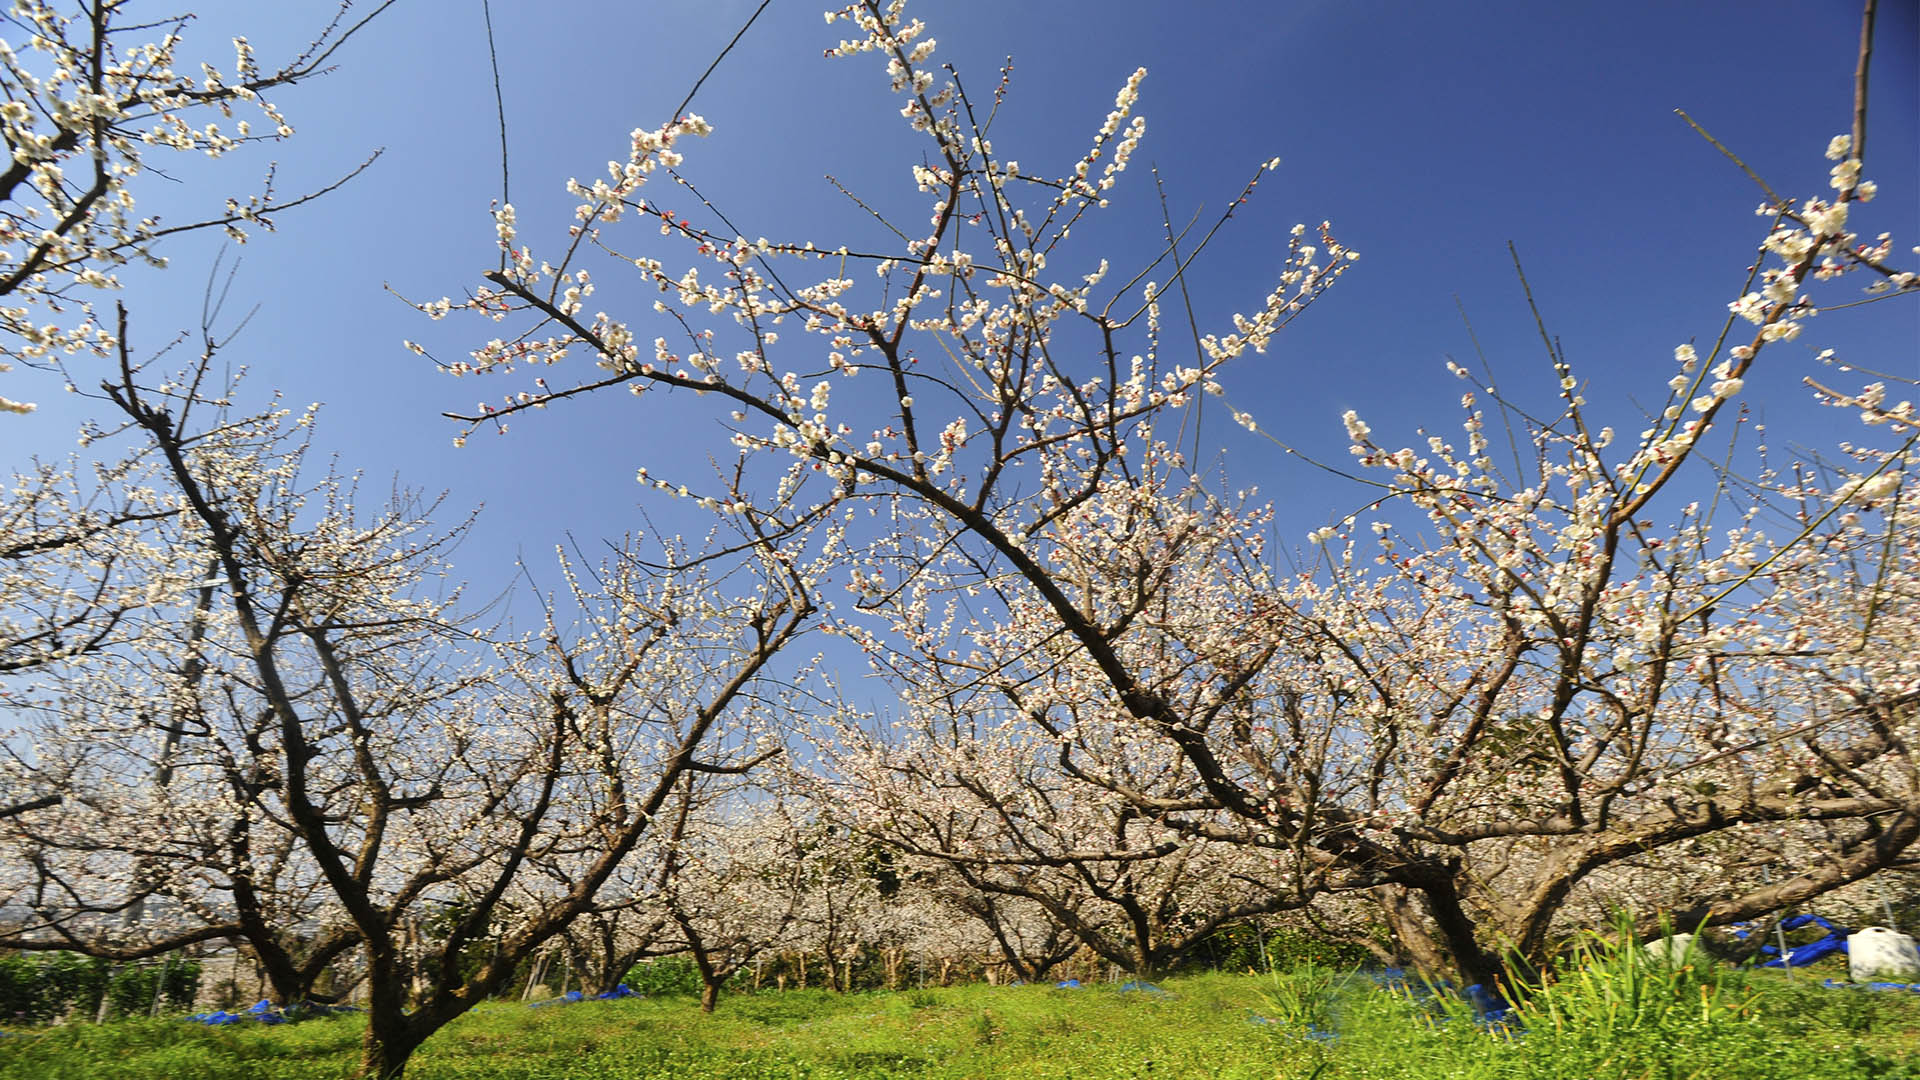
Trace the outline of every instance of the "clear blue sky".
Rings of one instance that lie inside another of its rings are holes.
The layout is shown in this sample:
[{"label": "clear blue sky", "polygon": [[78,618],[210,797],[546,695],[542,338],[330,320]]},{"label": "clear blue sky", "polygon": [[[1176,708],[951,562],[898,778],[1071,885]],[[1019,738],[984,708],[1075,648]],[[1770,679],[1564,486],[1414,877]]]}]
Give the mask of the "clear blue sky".
[{"label": "clear blue sky", "polygon": [[[1358,407],[1382,436],[1456,422],[1443,356],[1472,353],[1454,301],[1464,304],[1505,382],[1547,379],[1505,245],[1517,244],[1546,317],[1601,402],[1658,398],[1676,343],[1715,334],[1761,234],[1755,187],[1672,114],[1683,106],[1786,194],[1825,193],[1827,137],[1847,129],[1859,12],[1852,0],[1714,2],[1147,2],[1143,0],[923,0],[912,5],[971,86],[984,95],[1009,52],[1017,68],[995,148],[1033,171],[1064,169],[1083,148],[1128,72],[1144,65],[1148,138],[1137,160],[1161,166],[1178,216],[1220,207],[1258,163],[1278,154],[1285,163],[1197,277],[1203,330],[1265,295],[1286,228],[1326,218],[1363,259],[1326,300],[1229,380],[1234,400],[1293,441],[1342,458],[1341,410]],[[459,563],[484,592],[505,584],[518,550],[539,570],[566,530],[587,541],[633,529],[646,498],[631,479],[637,466],[719,443],[710,429],[620,395],[526,421],[456,452],[441,412],[503,389],[447,379],[400,345],[414,337],[453,357],[492,331],[474,320],[429,324],[382,289],[428,298],[462,292],[494,261],[488,203],[500,193],[497,134],[479,0],[405,0],[341,53],[338,73],[278,97],[299,136],[254,158],[222,162],[223,192],[242,189],[271,155],[287,186],[322,184],[379,146],[387,153],[369,174],[248,245],[235,297],[262,309],[232,355],[295,402],[326,401],[321,440],[352,466],[487,508]],[[883,205],[919,208],[907,170],[920,156],[874,59],[822,60],[846,24],[824,25],[819,0],[776,0],[694,102],[717,132],[691,145],[687,170],[749,235],[822,241],[873,230],[820,178],[828,173]],[[494,0],[517,207],[535,245],[564,225],[566,177],[597,175],[634,126],[658,126],[756,5],[748,0],[594,0],[565,4]],[[1881,196],[1853,219],[1869,234],[1892,231],[1903,264],[1920,238],[1916,4],[1892,0],[1881,5],[1867,169]],[[1796,385],[1819,346],[1906,375],[1920,375],[1920,305],[1909,298],[1817,319],[1799,342],[1769,353],[1750,387],[1768,408],[1844,431],[1846,417],[1809,412]],[[204,0],[194,38],[228,63],[227,37],[248,34],[264,63],[288,54],[329,15],[325,0]],[[1362,498],[1219,426],[1231,475],[1280,502],[1291,538]],[[149,347],[192,322],[212,244],[180,244],[165,275],[129,274],[135,343]],[[6,393],[43,403],[35,416],[0,418],[0,451],[8,465],[71,447],[75,414],[53,387],[16,371]],[[1160,232],[1149,177],[1139,168],[1123,181],[1105,225],[1075,233],[1082,253],[1128,265]],[[146,188],[155,208],[190,193],[196,170],[177,189]]]}]

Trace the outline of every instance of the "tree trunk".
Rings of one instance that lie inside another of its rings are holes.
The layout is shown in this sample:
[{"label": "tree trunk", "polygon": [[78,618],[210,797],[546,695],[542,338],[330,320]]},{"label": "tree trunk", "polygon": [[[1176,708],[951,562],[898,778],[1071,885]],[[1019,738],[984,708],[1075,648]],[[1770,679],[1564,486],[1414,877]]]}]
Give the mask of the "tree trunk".
[{"label": "tree trunk", "polygon": [[1157,972],[1156,958],[1151,948],[1143,941],[1137,944],[1129,973],[1137,980],[1151,980]]},{"label": "tree trunk", "polygon": [[392,1041],[383,1040],[376,1042],[370,1036],[364,1048],[360,1075],[367,1080],[402,1080],[407,1062],[419,1042],[403,1038]]},{"label": "tree trunk", "polygon": [[105,1024],[111,1000],[111,990],[115,977],[121,970],[120,965],[110,964],[107,969],[105,978],[101,986],[101,994],[94,1019],[94,1024]]},{"label": "tree trunk", "polygon": [[823,958],[827,976],[829,989],[836,993],[845,993],[845,988],[842,982],[840,961],[837,951],[834,947],[833,938],[830,933],[823,949]]},{"label": "tree trunk", "polygon": [[1448,877],[1420,885],[1419,890],[1426,900],[1433,923],[1453,959],[1453,965],[1465,985],[1479,985],[1495,996],[1504,997],[1505,967],[1498,958],[1484,949],[1478,942],[1473,921],[1461,903],[1454,879]]},{"label": "tree trunk", "polygon": [[375,987],[368,1013],[368,1023],[364,1039],[360,1075],[363,1080],[401,1080],[408,1060],[424,1039],[403,1010],[403,984],[389,984]]},{"label": "tree trunk", "polygon": [[[1129,901],[1124,907],[1128,915],[1128,926],[1131,938],[1129,962],[1124,965],[1136,979],[1145,980],[1152,978],[1156,965],[1154,924],[1144,906]],[[1109,956],[1110,963],[1114,958]]]},{"label": "tree trunk", "polygon": [[1439,978],[1447,971],[1448,965],[1444,953],[1433,937],[1411,893],[1402,886],[1383,886],[1376,895],[1385,920],[1395,940],[1415,970],[1427,978]]},{"label": "tree trunk", "polygon": [[615,990],[621,980],[613,975],[614,965],[603,960],[581,970],[580,981],[583,994],[590,997]]},{"label": "tree trunk", "polygon": [[264,942],[249,942],[257,968],[265,984],[265,995],[275,1006],[284,1007],[312,1001],[334,1002],[340,998],[338,994],[321,994],[316,989],[317,982],[326,975],[333,960],[350,946],[328,946],[303,961],[297,961],[278,941]]},{"label": "tree trunk", "polygon": [[720,987],[730,972],[721,972],[721,965],[715,963],[713,954],[709,951],[704,941],[687,918],[681,916],[678,920],[682,928],[702,983],[701,1010],[705,1013],[713,1012],[718,998]]}]

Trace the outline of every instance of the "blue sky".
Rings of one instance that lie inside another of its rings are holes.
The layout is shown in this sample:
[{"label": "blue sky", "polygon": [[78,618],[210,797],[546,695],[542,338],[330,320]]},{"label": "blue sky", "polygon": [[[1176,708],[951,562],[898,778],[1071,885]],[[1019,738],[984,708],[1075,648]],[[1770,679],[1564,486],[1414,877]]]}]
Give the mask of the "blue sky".
[{"label": "blue sky", "polygon": [[[1506,387],[1547,384],[1545,362],[1506,250],[1516,244],[1546,318],[1603,408],[1659,399],[1676,343],[1716,334],[1764,226],[1752,213],[1760,191],[1672,114],[1682,106],[1786,194],[1824,193],[1826,139],[1847,129],[1859,12],[1853,2],[1611,3],[1147,2],[1143,0],[924,0],[911,6],[973,89],[984,95],[1011,53],[1014,86],[994,143],[1030,170],[1061,171],[1083,149],[1128,73],[1143,65],[1148,138],[1136,161],[1160,166],[1177,217],[1218,210],[1261,160],[1284,161],[1194,280],[1203,330],[1260,303],[1292,223],[1326,220],[1363,259],[1324,301],[1228,380],[1233,401],[1292,442],[1343,458],[1342,410],[1359,408],[1383,437],[1454,423],[1458,384],[1441,369],[1445,355],[1471,356],[1459,298]],[[153,206],[186,210],[195,197],[240,190],[273,158],[287,187],[325,183],[380,146],[386,154],[364,177],[246,245],[234,298],[261,309],[231,354],[294,402],[326,401],[321,440],[350,467],[449,495],[449,507],[487,507],[458,563],[484,593],[507,584],[516,551],[543,572],[557,540],[622,535],[655,507],[632,480],[636,467],[721,443],[708,424],[614,394],[454,449],[442,412],[502,389],[452,381],[400,345],[414,337],[453,357],[493,332],[473,320],[430,325],[385,290],[425,299],[462,292],[495,260],[488,203],[500,194],[497,132],[479,0],[404,0],[340,54],[337,73],[279,96],[297,138],[139,192]],[[920,210],[908,171],[920,154],[874,59],[823,60],[846,26],[826,26],[818,0],[776,0],[695,100],[716,134],[690,145],[687,171],[749,236],[859,242],[875,229],[821,178],[829,173],[876,204]],[[548,3],[496,0],[493,12],[507,103],[513,195],[527,239],[556,236],[571,205],[563,181],[599,173],[633,127],[659,125],[756,5],[745,0]],[[1881,195],[1853,219],[1868,234],[1892,231],[1903,264],[1920,236],[1916,4],[1895,0],[1881,7],[1866,171]],[[1765,354],[1751,395],[1811,444],[1832,443],[1850,421],[1806,408],[1798,381],[1821,346],[1880,369],[1920,377],[1920,306],[1910,297],[1819,318],[1801,340]],[[1230,477],[1278,501],[1291,538],[1365,500],[1361,492],[1303,468],[1216,423]],[[247,34],[265,63],[292,52],[331,10],[321,0],[207,0],[193,38],[226,63],[228,36]],[[176,245],[170,271],[127,275],[135,345],[151,347],[192,323],[213,243]],[[1139,168],[1125,177],[1102,224],[1076,233],[1080,253],[1124,266],[1150,250],[1161,229],[1150,178]],[[7,394],[43,403],[32,417],[0,419],[0,454],[9,466],[72,447],[77,405],[31,373],[13,372]]]}]

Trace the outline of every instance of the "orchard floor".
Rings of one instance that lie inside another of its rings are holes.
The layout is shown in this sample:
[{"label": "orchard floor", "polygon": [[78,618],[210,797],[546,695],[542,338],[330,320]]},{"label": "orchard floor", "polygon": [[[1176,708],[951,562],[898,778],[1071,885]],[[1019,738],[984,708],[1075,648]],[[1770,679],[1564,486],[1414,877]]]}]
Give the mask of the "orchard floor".
[{"label": "orchard floor", "polygon": [[[533,1009],[504,1003],[486,1006],[437,1034],[413,1059],[410,1080],[769,1080],[1222,1078],[1272,1080],[1479,1078],[1699,1078],[1806,1080],[1877,1077],[1920,1079],[1920,994],[1818,988],[1805,976],[1792,983],[1773,975],[1737,977],[1710,999],[1695,985],[1688,1000],[1616,1003],[1537,1014],[1525,1033],[1477,1027],[1469,1016],[1343,978],[1331,999],[1310,985],[1263,977],[1210,975],[1167,981],[1165,996],[1100,986],[1083,989],[975,986],[840,996],[810,990],[724,998],[716,1015],[702,1016],[689,998],[622,1000]],[[349,1015],[282,1027],[207,1028],[173,1019],[13,1031],[0,1041],[0,1080],[331,1080],[351,1076],[363,1022]],[[1330,1017],[1337,1038],[1310,1038],[1295,1020]]]}]

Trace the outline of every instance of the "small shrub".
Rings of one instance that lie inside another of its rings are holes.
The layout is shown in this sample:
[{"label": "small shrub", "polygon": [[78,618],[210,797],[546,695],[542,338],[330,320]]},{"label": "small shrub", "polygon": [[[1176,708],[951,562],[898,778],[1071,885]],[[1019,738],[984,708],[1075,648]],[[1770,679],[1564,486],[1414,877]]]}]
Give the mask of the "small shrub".
[{"label": "small shrub", "polygon": [[629,969],[623,981],[633,990],[646,996],[677,995],[697,996],[701,992],[702,984],[697,966],[690,957],[674,956],[640,962]]}]

